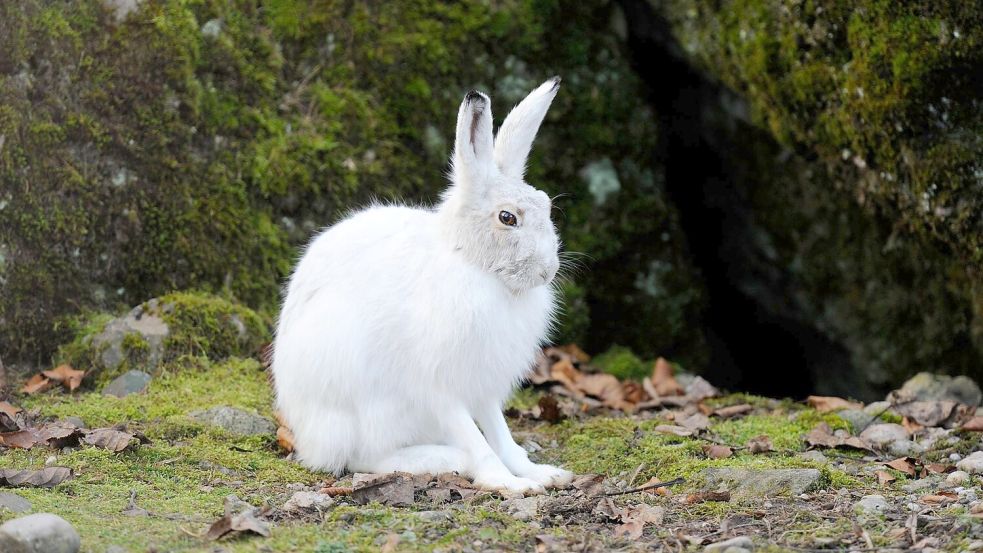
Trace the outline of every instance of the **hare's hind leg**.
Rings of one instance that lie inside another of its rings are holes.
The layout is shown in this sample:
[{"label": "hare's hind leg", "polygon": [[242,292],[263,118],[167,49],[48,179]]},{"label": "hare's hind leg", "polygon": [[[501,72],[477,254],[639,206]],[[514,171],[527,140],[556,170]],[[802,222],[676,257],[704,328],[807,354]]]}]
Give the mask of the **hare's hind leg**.
[{"label": "hare's hind leg", "polygon": [[357,472],[383,473],[396,472],[406,472],[414,474],[435,474],[452,472],[465,473],[467,466],[467,456],[464,451],[452,446],[438,445],[415,445],[398,449],[378,459],[361,460],[351,463],[350,469]]}]

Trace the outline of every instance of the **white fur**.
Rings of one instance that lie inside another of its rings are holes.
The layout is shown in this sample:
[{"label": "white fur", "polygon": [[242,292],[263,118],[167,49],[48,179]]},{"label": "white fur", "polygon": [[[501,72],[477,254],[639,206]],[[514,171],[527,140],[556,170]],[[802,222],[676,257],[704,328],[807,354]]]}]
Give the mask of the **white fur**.
[{"label": "white fur", "polygon": [[[451,185],[436,209],[378,205],[354,214],[318,235],[309,245],[290,280],[279,321],[272,364],[279,408],[294,434],[297,459],[311,468],[339,473],[345,470],[372,472],[406,471],[416,473],[458,471],[485,488],[534,493],[570,481],[571,473],[548,465],[533,464],[512,438],[500,409],[534,361],[551,325],[556,307],[551,283],[558,267],[558,240],[551,221],[549,197],[521,181],[531,143],[560,83],[556,77],[532,92],[507,118],[497,139],[493,139],[490,101],[479,92],[468,93],[459,111]],[[502,209],[515,214],[520,223],[513,228],[498,221]]]}]

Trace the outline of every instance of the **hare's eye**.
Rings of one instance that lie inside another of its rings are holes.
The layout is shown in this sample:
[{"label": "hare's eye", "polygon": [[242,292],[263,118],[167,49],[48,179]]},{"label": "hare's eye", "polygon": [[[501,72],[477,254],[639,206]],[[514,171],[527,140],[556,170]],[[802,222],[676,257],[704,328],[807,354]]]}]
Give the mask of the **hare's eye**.
[{"label": "hare's eye", "polygon": [[499,214],[499,219],[502,224],[509,226],[517,226],[517,219],[515,215],[507,211],[501,211]]}]

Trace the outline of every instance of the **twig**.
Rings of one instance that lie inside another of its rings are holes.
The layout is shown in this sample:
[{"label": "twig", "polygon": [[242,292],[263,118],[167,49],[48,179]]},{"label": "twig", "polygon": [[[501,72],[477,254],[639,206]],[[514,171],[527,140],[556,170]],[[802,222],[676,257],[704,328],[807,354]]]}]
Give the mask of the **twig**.
[{"label": "twig", "polygon": [[669,481],[655,483],[632,489],[615,492],[612,492],[604,494],[605,497],[617,496],[665,487],[673,486],[684,483],[685,479],[680,477]]}]

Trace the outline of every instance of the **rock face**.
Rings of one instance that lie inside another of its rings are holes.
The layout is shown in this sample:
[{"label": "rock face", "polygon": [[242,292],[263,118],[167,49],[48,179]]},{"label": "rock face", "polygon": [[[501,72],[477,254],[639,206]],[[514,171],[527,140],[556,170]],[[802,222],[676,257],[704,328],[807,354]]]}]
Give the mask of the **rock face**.
[{"label": "rock face", "polygon": [[152,376],[142,371],[136,370],[130,370],[114,379],[103,389],[103,393],[109,395],[121,398],[134,393],[138,393],[144,391],[152,380]]},{"label": "rock face", "polygon": [[0,509],[6,509],[15,513],[22,513],[29,512],[32,507],[30,501],[16,494],[5,492],[0,492]]},{"label": "rock face", "polygon": [[193,419],[203,423],[221,428],[232,434],[241,436],[270,435],[276,431],[276,427],[273,422],[259,415],[228,406],[219,406],[203,411],[192,412],[189,416]]},{"label": "rock face", "polygon": [[733,497],[768,497],[787,494],[798,495],[809,490],[822,483],[822,473],[816,469],[770,469],[764,470],[725,468],[718,469],[705,469],[700,474],[705,479],[708,486],[712,488],[722,488],[730,491]]},{"label": "rock face", "polygon": [[[7,361],[44,357],[68,337],[62,319],[85,310],[116,310],[174,290],[220,291],[258,310],[271,314],[300,247],[319,229],[377,197],[433,202],[442,189],[458,105],[467,89],[487,90],[499,116],[536,85],[557,72],[566,82],[536,142],[526,179],[554,196],[565,214],[556,219],[568,249],[590,255],[591,268],[562,290],[568,302],[559,340],[592,338],[605,347],[615,334],[646,355],[672,350],[683,360],[701,358],[704,338],[697,322],[703,296],[672,206],[665,196],[663,172],[651,155],[658,132],[619,39],[618,27],[595,24],[617,19],[613,3],[469,3],[455,6],[342,3],[301,0],[286,10],[245,10],[235,4],[174,4],[164,9],[157,3],[132,0],[85,0],[51,6],[40,0],[0,3],[0,204],[0,355]],[[435,24],[454,32],[434,34]]]},{"label": "rock face", "polygon": [[48,513],[38,513],[9,521],[0,526],[0,551],[7,553],[76,553],[80,548],[80,537],[78,533],[67,521],[56,515]]},{"label": "rock face", "polygon": [[[980,84],[969,77],[983,71],[983,5],[946,0],[896,3],[867,0],[846,4],[825,1],[790,4],[772,0],[708,4],[691,0],[627,0],[630,45],[649,57],[664,52],[658,63],[639,62],[652,85],[656,114],[665,114],[668,156],[681,158],[678,172],[668,165],[670,196],[680,198],[681,219],[695,251],[711,261],[702,263],[711,307],[729,290],[738,289],[730,309],[743,308],[787,331],[799,357],[807,360],[817,391],[874,399],[922,368],[983,378],[983,246],[983,196],[979,195],[983,116],[978,104]],[[686,81],[683,94],[659,84]],[[672,132],[685,137],[673,150]],[[674,191],[671,184],[681,180],[687,188]],[[749,347],[749,364],[759,347]]]}]

